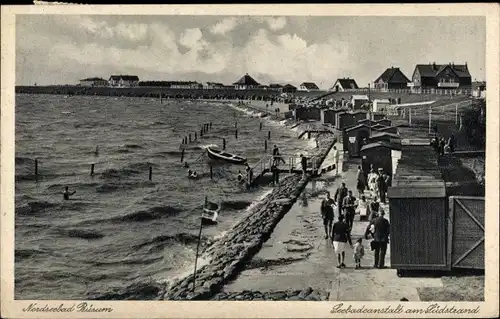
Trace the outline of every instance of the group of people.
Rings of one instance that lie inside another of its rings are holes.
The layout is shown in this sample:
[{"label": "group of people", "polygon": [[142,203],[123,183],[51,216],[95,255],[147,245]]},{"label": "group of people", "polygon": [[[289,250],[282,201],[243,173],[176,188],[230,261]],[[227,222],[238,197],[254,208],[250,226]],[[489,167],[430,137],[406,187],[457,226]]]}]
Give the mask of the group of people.
[{"label": "group of people", "polygon": [[371,166],[370,171],[367,175],[360,166],[358,166],[357,177],[357,188],[359,196],[361,197],[366,189],[371,193],[372,198],[378,197],[382,203],[385,203],[386,201],[387,190],[391,183],[391,179],[389,174],[385,173],[381,167],[376,172],[372,164]]},{"label": "group of people", "polygon": [[432,138],[431,143],[430,143],[433,148],[438,155],[451,154],[453,154],[455,149],[455,139],[453,134],[449,137],[447,141],[446,141],[444,137],[439,138],[436,133],[436,136]]},{"label": "group of people", "polygon": [[[359,214],[361,221],[370,221],[364,233],[365,239],[373,238],[370,244],[375,256],[374,268],[385,268],[385,258],[390,231],[390,226],[388,220],[384,218],[385,213],[381,208],[377,196],[374,196],[372,201],[368,202],[362,191],[360,194],[360,199],[358,200],[353,196],[352,191],[347,189],[344,182],[336,191],[333,199],[327,191],[326,197],[321,203],[321,211],[326,239],[330,238],[337,256],[337,268],[345,268],[345,253],[348,247],[353,247],[356,269],[361,268],[361,261],[365,254],[362,237],[358,238],[355,244],[352,244],[351,233],[353,226],[355,214]],[[337,207],[338,221],[334,223],[335,210],[334,207]],[[362,170],[359,166],[357,170]]]}]

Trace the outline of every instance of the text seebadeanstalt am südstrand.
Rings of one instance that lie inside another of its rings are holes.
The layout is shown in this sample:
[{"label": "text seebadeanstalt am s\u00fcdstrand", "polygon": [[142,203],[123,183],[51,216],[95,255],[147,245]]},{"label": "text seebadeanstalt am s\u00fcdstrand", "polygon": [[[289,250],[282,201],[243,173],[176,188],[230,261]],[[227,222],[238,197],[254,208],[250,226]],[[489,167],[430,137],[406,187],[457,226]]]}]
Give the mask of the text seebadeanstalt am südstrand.
[{"label": "text seebadeanstalt am s\u00fcdstrand", "polygon": [[23,312],[111,312],[114,310],[109,307],[98,308],[93,306],[93,305],[86,302],[82,302],[77,304],[76,303],[69,305],[61,304],[58,306],[50,306],[46,303],[44,306],[40,306],[36,303],[32,303],[27,307],[22,309]]},{"label": "text seebadeanstalt am s\u00fcdstrand", "polygon": [[441,306],[436,303],[431,305],[426,308],[415,308],[405,307],[400,304],[395,307],[394,306],[390,306],[378,308],[373,308],[364,306],[358,307],[354,307],[350,305],[346,306],[342,303],[341,303],[334,306],[330,312],[331,313],[355,314],[366,313],[394,314],[408,313],[411,314],[472,314],[479,313],[479,305],[475,308],[466,308],[451,306]]}]

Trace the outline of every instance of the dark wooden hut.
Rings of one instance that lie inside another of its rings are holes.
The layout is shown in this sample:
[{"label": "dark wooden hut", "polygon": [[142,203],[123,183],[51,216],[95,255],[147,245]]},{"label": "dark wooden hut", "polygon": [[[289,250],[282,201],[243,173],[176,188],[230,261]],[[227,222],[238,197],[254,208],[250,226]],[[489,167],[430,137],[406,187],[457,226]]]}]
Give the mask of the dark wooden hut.
[{"label": "dark wooden hut", "polygon": [[370,133],[370,129],[368,125],[360,124],[355,126],[348,128],[343,131],[343,149],[348,151],[349,157],[359,157],[359,153],[365,139],[368,140]]},{"label": "dark wooden hut", "polygon": [[429,145],[403,145],[401,157],[398,162],[392,185],[388,191],[391,228],[391,239],[390,243],[391,255],[391,267],[398,270],[398,275],[403,275],[405,270],[417,269],[422,270],[446,270],[450,268],[447,259],[447,237],[448,217],[445,184],[438,167],[436,154]]},{"label": "dark wooden hut", "polygon": [[399,134],[399,130],[398,127],[394,126],[387,126],[383,127],[379,127],[375,128],[372,127],[375,131],[382,132],[390,133],[395,134]]},{"label": "dark wooden hut", "polygon": [[372,115],[372,120],[377,121],[385,118],[387,116],[383,113],[373,112],[371,113]]},{"label": "dark wooden hut", "polygon": [[397,151],[401,150],[401,145],[392,143],[384,142],[376,142],[363,145],[360,151],[360,155],[362,159],[362,167],[365,172],[370,172],[370,167],[372,164],[375,169],[382,168],[384,172],[392,176],[393,168],[393,151]]},{"label": "dark wooden hut", "polygon": [[383,142],[381,141],[397,144],[401,144],[401,138],[399,135],[391,133],[385,132],[381,132],[374,130],[371,135],[368,139],[368,143]]},{"label": "dark wooden hut", "polygon": [[390,119],[384,118],[379,120],[374,121],[376,125],[377,124],[380,124],[386,126],[391,126],[392,123]]}]

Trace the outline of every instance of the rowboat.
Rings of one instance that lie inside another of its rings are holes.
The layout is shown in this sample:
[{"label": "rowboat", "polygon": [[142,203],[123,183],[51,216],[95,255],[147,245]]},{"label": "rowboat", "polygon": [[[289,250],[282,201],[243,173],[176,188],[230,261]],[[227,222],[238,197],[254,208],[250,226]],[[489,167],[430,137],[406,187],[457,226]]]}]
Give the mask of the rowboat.
[{"label": "rowboat", "polygon": [[220,205],[217,204],[212,202],[207,202],[203,210],[203,213],[201,217],[202,219],[202,224],[205,225],[213,225],[217,224],[217,220],[218,214],[220,210]]},{"label": "rowboat", "polygon": [[207,149],[208,157],[212,159],[225,161],[234,164],[239,165],[243,165],[247,162],[246,158],[241,157],[233,154],[222,151],[212,147],[208,147]]}]

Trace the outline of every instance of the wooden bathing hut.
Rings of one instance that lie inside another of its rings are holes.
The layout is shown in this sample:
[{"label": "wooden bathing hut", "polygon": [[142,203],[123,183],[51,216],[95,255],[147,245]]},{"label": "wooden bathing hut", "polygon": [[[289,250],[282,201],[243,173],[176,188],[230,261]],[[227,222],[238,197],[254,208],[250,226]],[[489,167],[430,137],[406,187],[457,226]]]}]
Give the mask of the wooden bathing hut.
[{"label": "wooden bathing hut", "polygon": [[340,109],[335,109],[331,110],[333,114],[332,121],[331,125],[332,124],[334,127],[338,127],[335,125],[339,122],[337,120],[338,118],[338,114],[341,113],[346,112],[349,110],[346,108],[338,108]]},{"label": "wooden bathing hut", "polygon": [[361,120],[368,119],[369,115],[369,113],[367,111],[363,110],[358,110],[351,112],[357,123],[358,122]]},{"label": "wooden bathing hut", "polygon": [[321,110],[321,123],[324,124],[329,124],[334,125],[335,123],[335,114],[334,110],[330,109],[325,109]]},{"label": "wooden bathing hut", "polygon": [[365,139],[368,140],[371,131],[369,126],[362,124],[360,124],[355,126],[345,129],[343,133],[343,149],[348,151],[349,157],[359,157],[359,153]]},{"label": "wooden bathing hut", "polygon": [[371,127],[375,130],[374,131],[390,133],[395,134],[399,134],[399,130],[398,127],[394,126],[382,126],[380,127],[375,128]]},{"label": "wooden bathing hut", "polygon": [[383,113],[375,112],[370,113],[372,114],[372,120],[377,121],[385,118],[387,116]]},{"label": "wooden bathing hut", "polygon": [[376,125],[377,124],[380,124],[386,126],[391,126],[392,123],[390,119],[384,118],[379,120],[374,121]]},{"label": "wooden bathing hut", "polygon": [[358,124],[364,124],[370,126],[370,125],[372,126],[378,124],[378,123],[374,121],[367,118],[366,119],[358,120]]},{"label": "wooden bathing hut", "polygon": [[343,130],[356,124],[351,114],[347,112],[338,112],[336,116],[336,122],[335,127],[339,130]]},{"label": "wooden bathing hut", "polygon": [[403,145],[401,157],[398,162],[392,185],[388,190],[389,206],[391,225],[391,238],[390,242],[391,256],[391,267],[397,269],[399,277],[403,275],[405,270],[449,270],[449,265],[447,258],[447,249],[448,217],[445,184],[437,164],[437,156],[431,147],[427,145],[423,146]]},{"label": "wooden bathing hut", "polygon": [[383,142],[381,141],[397,144],[401,144],[401,138],[399,135],[391,133],[385,132],[373,131],[371,135],[368,139],[368,143]]},{"label": "wooden bathing hut", "polygon": [[362,146],[360,151],[360,155],[362,159],[361,163],[363,171],[369,172],[372,164],[375,169],[382,168],[384,172],[391,176],[393,175],[393,158],[399,158],[399,154],[401,150],[401,145],[392,143],[384,142],[378,142],[374,143],[370,143]]}]

